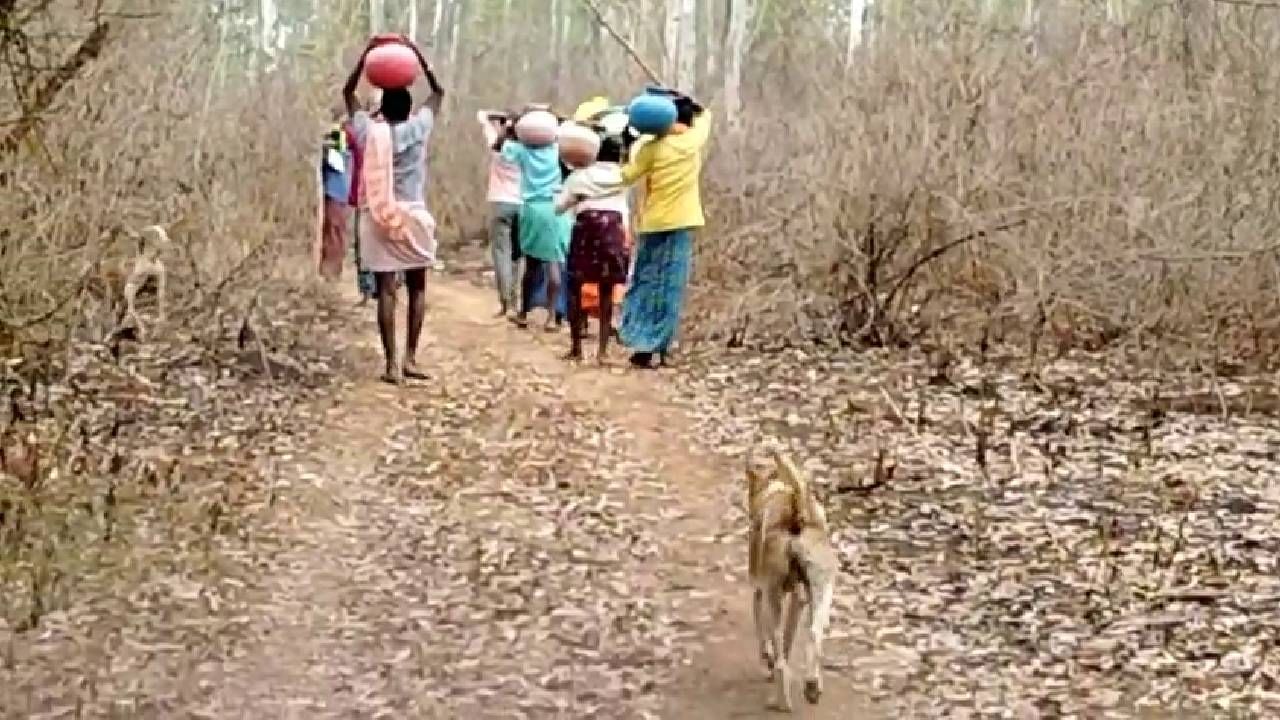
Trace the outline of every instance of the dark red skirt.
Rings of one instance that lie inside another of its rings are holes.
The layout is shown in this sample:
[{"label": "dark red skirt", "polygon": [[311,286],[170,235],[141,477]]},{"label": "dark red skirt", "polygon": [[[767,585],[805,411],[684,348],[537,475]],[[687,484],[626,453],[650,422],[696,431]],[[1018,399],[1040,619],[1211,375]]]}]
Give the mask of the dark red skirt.
[{"label": "dark red skirt", "polygon": [[621,284],[626,282],[630,259],[626,244],[625,228],[621,214],[617,211],[603,210],[583,210],[578,213],[573,227],[567,261],[569,272],[575,281],[582,283],[606,283]]}]

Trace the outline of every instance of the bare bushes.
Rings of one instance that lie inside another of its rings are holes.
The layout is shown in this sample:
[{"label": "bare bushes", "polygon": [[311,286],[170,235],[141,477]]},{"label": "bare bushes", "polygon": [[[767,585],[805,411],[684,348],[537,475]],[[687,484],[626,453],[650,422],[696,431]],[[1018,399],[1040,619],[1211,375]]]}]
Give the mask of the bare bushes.
[{"label": "bare bushes", "polygon": [[[703,337],[781,336],[879,344],[910,340],[926,333],[1027,341],[1047,334],[1058,347],[1099,347],[1120,338],[1211,353],[1212,348],[1259,359],[1273,354],[1277,264],[1273,245],[1280,214],[1272,201],[1279,176],[1273,64],[1242,49],[1200,59],[1193,68],[1167,50],[1171,37],[1126,40],[1081,34],[1064,50],[1028,57],[1021,39],[990,35],[969,24],[940,39],[881,37],[845,77],[820,56],[804,60],[814,70],[805,93],[798,94],[795,73],[781,89],[766,84],[736,137],[722,132],[708,169],[708,201],[714,225],[701,239],[698,329]],[[784,93],[785,103],[770,101],[770,93]]]},{"label": "bare bushes", "polygon": [[[315,156],[324,108],[297,67],[248,74],[219,49],[217,26],[201,17],[138,20],[116,17],[99,55],[66,80],[48,104],[34,105],[0,99],[0,115],[32,128],[12,147],[0,151],[0,501],[0,641],[23,668],[60,667],[60,649],[39,660],[32,655],[13,656],[13,634],[41,627],[51,647],[75,635],[66,625],[68,607],[106,626],[165,593],[163,576],[210,578],[230,570],[222,551],[237,553],[256,512],[275,500],[257,476],[260,458],[294,440],[288,414],[333,361],[321,351],[292,352],[293,343],[327,307],[310,294],[285,305],[286,291],[298,293],[294,279],[311,275],[310,246],[316,218]],[[174,245],[163,259],[169,273],[169,319],[152,324],[142,343],[128,343],[119,332],[118,277],[138,247],[132,232],[150,224],[166,225]],[[41,86],[48,76],[43,64],[6,64],[5,84]],[[68,33],[64,48],[39,24],[27,28],[50,44],[49,57],[72,55],[79,37]],[[256,307],[277,313],[257,315],[248,340],[237,344],[237,331]],[[7,702],[28,702],[16,694],[0,703],[0,714],[30,714]],[[70,3],[43,3],[65,16],[79,10]]]},{"label": "bare bushes", "polygon": [[[322,110],[281,71],[249,86],[227,73],[226,58],[218,57],[216,31],[201,23],[185,28],[168,19],[127,24],[116,30],[100,58],[67,86],[40,115],[38,127],[20,147],[2,157],[9,190],[0,194],[0,213],[5,235],[0,263],[0,316],[10,327],[59,309],[59,318],[109,326],[111,318],[94,317],[92,305],[74,301],[99,267],[130,254],[129,231],[155,222],[170,227],[178,255],[165,261],[174,275],[179,306],[192,307],[212,298],[211,290],[236,270],[246,282],[261,280],[280,254],[307,253],[315,214],[315,183],[310,158]],[[243,262],[252,253],[260,262]]]}]

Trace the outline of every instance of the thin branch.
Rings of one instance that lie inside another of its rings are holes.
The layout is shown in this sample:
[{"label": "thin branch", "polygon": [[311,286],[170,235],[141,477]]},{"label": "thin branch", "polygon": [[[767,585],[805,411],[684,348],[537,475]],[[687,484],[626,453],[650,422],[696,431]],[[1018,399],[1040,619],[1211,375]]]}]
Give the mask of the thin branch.
[{"label": "thin branch", "polygon": [[13,153],[36,125],[40,114],[51,105],[60,91],[77,76],[84,67],[100,55],[105,45],[110,29],[110,23],[101,23],[94,28],[73,53],[35,93],[30,108],[17,125],[0,140],[0,154]]},{"label": "thin branch", "polygon": [[617,41],[637,64],[655,84],[664,84],[659,77],[625,38],[615,30],[605,18],[603,13],[593,0],[581,0],[594,16],[595,20]]},{"label": "thin branch", "polygon": [[1221,4],[1254,8],[1269,8],[1273,9],[1280,8],[1280,2],[1276,2],[1264,0],[1210,0],[1217,4]]},{"label": "thin branch", "polygon": [[929,263],[955,248],[974,240],[986,238],[991,234],[1008,230],[1025,225],[1027,221],[1023,219],[1009,222],[991,228],[981,229],[950,241],[932,250],[920,258],[896,279],[883,304],[887,307],[891,305],[892,301],[916,273]]},{"label": "thin branch", "polygon": [[1192,254],[1164,255],[1156,253],[1141,253],[1137,257],[1143,260],[1161,262],[1204,262],[1234,260],[1247,260],[1255,257],[1280,251],[1280,242],[1263,247],[1237,251],[1223,251]]}]

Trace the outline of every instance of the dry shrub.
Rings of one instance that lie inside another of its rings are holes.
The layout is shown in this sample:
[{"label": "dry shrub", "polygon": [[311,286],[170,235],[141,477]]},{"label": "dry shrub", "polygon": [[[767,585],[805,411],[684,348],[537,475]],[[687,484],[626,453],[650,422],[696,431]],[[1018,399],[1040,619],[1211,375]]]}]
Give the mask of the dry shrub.
[{"label": "dry shrub", "polygon": [[310,161],[324,112],[285,67],[245,84],[220,64],[216,26],[165,19],[118,24],[100,59],[63,90],[22,149],[4,158],[8,182],[20,191],[0,194],[0,210],[6,238],[0,264],[0,317],[12,325],[65,304],[64,320],[80,320],[107,327],[117,318],[97,316],[90,304],[67,302],[85,289],[84,277],[130,254],[128,232],[156,222],[169,227],[176,246],[175,257],[165,259],[173,276],[174,306],[205,310],[230,301],[227,284],[249,289],[263,281],[284,257],[306,256],[314,226],[316,188]]},{"label": "dry shrub", "polygon": [[[167,574],[214,578],[227,568],[217,552],[225,538],[243,538],[242,495],[262,505],[268,488],[258,481],[253,435],[278,426],[307,381],[283,393],[281,363],[290,364],[289,332],[254,317],[263,344],[238,352],[235,335],[254,308],[277,307],[290,294],[296,307],[316,302],[315,293],[298,294],[310,271],[317,196],[314,163],[326,108],[315,88],[327,79],[299,62],[249,76],[220,50],[218,26],[207,17],[170,15],[188,8],[134,3],[127,8],[100,5],[109,28],[99,53],[67,77],[46,108],[29,97],[0,99],[0,139],[35,118],[22,141],[0,150],[0,494],[0,630],[13,653],[11,634],[41,626],[50,614],[70,608],[104,617],[142,596],[152,597]],[[25,50],[7,34],[0,72],[6,85],[39,88],[58,72],[46,70],[74,54],[96,25],[83,3],[17,3]],[[142,344],[122,341],[116,283],[136,247],[132,232],[151,224],[166,225],[175,244],[167,257],[170,318],[146,326]],[[225,440],[199,423],[220,421],[254,430],[235,442],[240,454],[212,459]],[[0,703],[0,714],[22,713],[8,701],[27,702],[16,695]],[[312,378],[303,359],[294,375]],[[234,375],[246,382],[218,382]]]},{"label": "dry shrub", "polygon": [[[976,14],[963,3],[915,3],[883,24],[849,69],[826,21],[797,7],[754,46],[743,83],[747,109],[735,131],[720,117],[703,180],[710,226],[701,235],[688,339],[732,343],[809,342],[882,345],[1007,341],[1039,352],[1114,346],[1160,351],[1160,363],[1266,361],[1276,349],[1276,248],[1270,243],[1280,217],[1268,190],[1277,183],[1276,66],[1270,59],[1280,39],[1280,16],[1253,8],[1198,2],[1152,6],[1116,28],[1095,9],[1045,4],[1036,32]],[[485,157],[471,114],[479,107],[510,106],[531,99],[557,100],[562,108],[599,91],[624,101],[643,81],[620,49],[606,40],[566,50],[575,63],[522,66],[520,59],[540,52],[516,41],[495,54],[487,43],[467,58],[466,85],[455,89],[433,147],[431,201],[450,238],[482,241]],[[717,88],[701,88],[715,106]]]},{"label": "dry shrub", "polygon": [[888,29],[844,72],[826,50],[804,55],[792,46],[764,49],[769,69],[738,134],[721,132],[706,175],[712,228],[701,239],[696,328],[702,338],[788,338],[885,344],[939,336],[1033,341],[1046,330],[1062,348],[1101,347],[1122,337],[1207,358],[1228,354],[1262,360],[1274,355],[1277,267],[1273,240],[1280,216],[1270,198],[1277,183],[1276,66],[1266,58],[1277,37],[1275,22],[1248,10],[1221,10],[1214,22],[1181,18],[1164,8],[1134,21],[1126,35],[1094,18],[1063,14],[1044,24],[1056,32],[1035,38],[1039,55],[1029,55],[1023,34],[1002,32],[961,13],[942,18],[943,32],[924,35]]}]

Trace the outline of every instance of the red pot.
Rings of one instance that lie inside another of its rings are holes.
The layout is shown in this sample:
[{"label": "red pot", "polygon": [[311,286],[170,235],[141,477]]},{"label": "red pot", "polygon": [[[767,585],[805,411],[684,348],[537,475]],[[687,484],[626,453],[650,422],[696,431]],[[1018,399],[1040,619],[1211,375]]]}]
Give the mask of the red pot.
[{"label": "red pot", "polygon": [[417,55],[396,36],[378,36],[375,40],[375,45],[365,56],[365,77],[375,86],[385,89],[409,87],[416,80],[421,68]]}]

